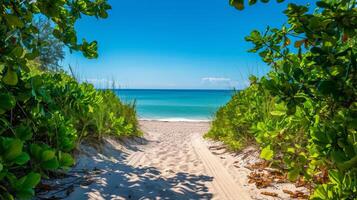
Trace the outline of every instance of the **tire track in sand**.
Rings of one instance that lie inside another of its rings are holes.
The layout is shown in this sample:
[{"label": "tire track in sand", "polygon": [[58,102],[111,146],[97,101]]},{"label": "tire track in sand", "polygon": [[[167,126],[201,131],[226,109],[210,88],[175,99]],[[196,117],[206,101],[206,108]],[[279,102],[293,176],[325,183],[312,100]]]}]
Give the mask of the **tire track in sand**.
[{"label": "tire track in sand", "polygon": [[232,177],[228,172],[219,159],[212,154],[203,143],[199,134],[192,136],[192,144],[196,152],[204,164],[205,169],[207,170],[208,174],[214,177],[212,184],[215,190],[217,190],[218,194],[226,199],[233,200],[250,200],[251,198],[247,192],[242,189],[242,185],[234,181]]}]

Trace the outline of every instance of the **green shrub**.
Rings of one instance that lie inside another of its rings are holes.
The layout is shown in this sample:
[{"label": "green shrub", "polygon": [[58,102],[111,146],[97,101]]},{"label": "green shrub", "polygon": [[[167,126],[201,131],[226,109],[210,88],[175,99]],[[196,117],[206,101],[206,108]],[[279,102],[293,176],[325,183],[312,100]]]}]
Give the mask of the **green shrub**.
[{"label": "green shrub", "polygon": [[19,198],[31,198],[34,194],[33,188],[37,185],[42,177],[47,177],[49,171],[66,170],[75,163],[70,153],[84,137],[94,137],[99,138],[105,135],[124,136],[140,135],[136,118],[135,107],[121,103],[117,96],[112,91],[98,91],[90,84],[84,83],[80,84],[73,78],[62,72],[36,72],[24,72],[19,76],[19,80],[16,86],[11,86],[0,83],[0,192],[0,198],[11,199],[12,194]]},{"label": "green shrub", "polygon": [[[219,111],[209,134],[230,144],[232,140],[240,142],[248,136],[254,138],[261,147],[261,157],[287,170],[288,178],[293,181],[302,176],[316,187],[311,199],[357,199],[357,89],[357,51],[356,47],[357,19],[356,1],[350,0],[341,0],[333,1],[325,0],[316,2],[317,9],[311,14],[307,6],[301,6],[294,4],[290,4],[284,13],[288,16],[288,24],[280,29],[268,27],[265,32],[254,31],[246,39],[255,45],[249,52],[258,53],[267,64],[273,69],[256,84],[261,86],[261,90],[253,90],[254,84],[239,94],[224,108]],[[244,1],[232,0],[231,4],[242,10]],[[253,99],[258,98],[263,94],[269,97],[255,105]],[[315,178],[328,173],[328,177],[323,177],[322,181]],[[264,117],[250,118],[255,115]],[[290,42],[294,41],[293,48]],[[249,3],[254,4],[256,0]]]},{"label": "green shrub", "polygon": [[252,84],[247,89],[240,91],[238,91],[234,94],[229,102],[218,110],[212,123],[211,130],[204,136],[206,137],[223,141],[231,150],[239,150],[245,146],[245,145],[254,140],[254,136],[252,133],[252,126],[258,121],[264,121],[271,108],[273,99],[267,92],[263,90],[261,84],[257,82],[257,78],[252,76],[250,79]]},{"label": "green shrub", "polygon": [[131,136],[133,135],[138,136],[142,135],[138,127],[138,122],[135,108],[135,104],[124,104],[120,101],[118,101],[118,97],[113,91],[109,90],[100,90],[102,91],[97,91],[103,99],[102,103],[99,104],[95,113],[94,111],[91,118],[95,120],[93,124],[94,127],[97,127],[98,136],[106,134],[117,136]]},{"label": "green shrub", "polygon": [[[104,134],[110,134],[115,136],[134,135],[141,134],[138,130],[134,106],[122,104],[119,99],[109,92],[102,92],[95,90],[93,86],[85,83],[79,84],[76,80],[62,72],[41,72],[38,67],[47,68],[44,62],[38,63],[47,51],[40,50],[49,47],[49,40],[68,47],[70,51],[78,51],[88,58],[98,58],[97,41],[87,42],[84,38],[79,40],[76,34],[75,25],[76,21],[85,15],[100,18],[108,18],[107,10],[111,9],[106,0],[90,0],[72,1],[68,0],[34,1],[20,1],[10,0],[1,2],[0,23],[0,142],[0,199],[30,199],[34,194],[34,188],[40,181],[42,177],[47,177],[50,171],[65,170],[75,163],[70,153],[82,139],[89,136],[100,137]],[[39,28],[33,20],[45,17],[53,27],[47,29],[47,39],[39,36]],[[57,61],[54,55],[49,55]]]}]

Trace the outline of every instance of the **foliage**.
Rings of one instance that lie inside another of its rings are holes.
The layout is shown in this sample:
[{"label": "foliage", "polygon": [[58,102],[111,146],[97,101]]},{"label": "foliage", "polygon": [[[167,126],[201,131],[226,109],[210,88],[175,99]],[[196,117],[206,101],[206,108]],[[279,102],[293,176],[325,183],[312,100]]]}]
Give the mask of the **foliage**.
[{"label": "foliage", "polygon": [[[245,7],[245,0],[230,0],[230,5],[231,5],[238,9],[239,10],[243,10]],[[248,4],[251,5],[253,5],[257,3],[259,1],[257,0],[248,0]],[[263,3],[267,3],[271,0],[259,0]],[[285,0],[275,0],[279,3],[283,2]]]},{"label": "foliage", "polygon": [[123,105],[122,102],[118,101],[118,98],[113,91],[109,90],[102,90],[97,92],[101,95],[102,99],[103,97],[103,102],[111,102],[109,103],[101,103],[99,107],[98,106],[95,113],[90,117],[95,120],[92,126],[97,128],[98,136],[109,134],[115,136],[125,136],[134,135],[138,136],[142,134],[138,128],[138,123],[136,115],[135,104],[127,105]]},{"label": "foliage", "polygon": [[29,72],[29,68],[32,62],[39,57],[43,46],[47,41],[43,41],[44,38],[40,37],[39,29],[33,21],[44,16],[55,26],[52,32],[49,31],[47,38],[55,38],[61,43],[69,47],[70,51],[80,51],[88,58],[95,58],[98,56],[97,51],[97,41],[87,42],[84,38],[80,44],[77,38],[74,26],[76,21],[84,15],[93,16],[97,18],[105,18],[108,16],[107,12],[111,7],[107,4],[106,0],[80,0],[76,1],[66,0],[56,0],[48,1],[44,0],[28,1],[7,0],[1,2],[0,9],[0,64],[1,68],[0,72],[4,74],[2,78],[2,82],[7,85],[12,86],[16,85],[19,80],[19,76],[22,70]]},{"label": "foliage", "polygon": [[[41,71],[40,68],[52,68],[62,56],[60,46],[54,51],[58,51],[55,59],[49,61],[43,52],[52,53],[47,47],[54,44],[63,44],[73,51],[80,51],[88,58],[97,58],[97,42],[78,41],[74,27],[76,21],[84,15],[107,18],[107,11],[110,7],[105,0],[48,0],[25,1],[7,0],[1,2],[0,9],[0,165],[0,199],[31,199],[34,194],[34,189],[41,179],[49,176],[50,172],[67,169],[75,163],[70,153],[82,139],[88,136],[99,137],[105,134],[117,136],[132,135],[139,135],[134,106],[122,104],[116,96],[109,91],[96,91],[92,85],[86,83],[80,84],[74,79],[63,72]],[[39,30],[40,26],[32,22],[45,16],[49,22],[44,25],[45,30]]]},{"label": "foliage", "polygon": [[116,95],[110,91],[98,91],[90,84],[84,83],[80,84],[73,78],[62,72],[33,72],[29,73],[23,72],[21,78],[16,86],[11,86],[0,84],[1,109],[0,122],[0,182],[1,198],[9,198],[11,194],[15,194],[17,198],[30,198],[34,194],[33,189],[42,177],[47,177],[50,170],[67,169],[75,162],[70,154],[83,137],[101,137],[103,134],[117,136],[139,135],[134,106],[122,104]]},{"label": "foliage", "polygon": [[61,42],[56,38],[52,35],[53,29],[49,20],[44,18],[40,18],[34,21],[35,25],[39,31],[38,30],[37,37],[38,41],[40,41],[39,46],[39,57],[37,58],[40,64],[40,68],[43,70],[59,70],[61,67],[59,63],[61,61],[65,58],[64,46],[62,42]]},{"label": "foliage", "polygon": [[238,91],[233,95],[231,100],[226,105],[222,107],[218,110],[212,123],[211,130],[204,136],[206,137],[223,141],[230,149],[235,150],[240,150],[246,144],[253,140],[253,136],[251,130],[252,125],[257,121],[263,121],[268,113],[271,107],[271,98],[262,88],[256,77],[253,76],[250,78],[251,82],[251,86],[244,90]]},{"label": "foliage", "polygon": [[[219,125],[219,121],[232,119],[230,123],[242,116],[239,120],[246,119],[253,114],[265,116],[261,119],[248,120],[248,126],[246,133],[234,133],[238,136],[250,133],[262,147],[262,157],[288,170],[288,176],[292,181],[301,176],[317,185],[311,199],[356,199],[357,189],[357,98],[357,61],[356,50],[357,15],[356,2],[352,0],[326,0],[316,2],[316,8],[313,12],[309,12],[309,7],[293,4],[289,4],[285,12],[288,18],[288,25],[284,26],[279,29],[268,27],[265,32],[253,31],[246,39],[255,45],[249,52],[258,53],[264,61],[273,69],[257,83],[263,88],[260,92],[251,92],[254,85],[232,99],[226,109],[235,109],[229,113],[239,112],[231,117],[218,113],[212,130],[218,139],[224,132],[219,129],[226,129],[235,130],[229,126]],[[270,96],[265,103],[256,106],[256,110],[247,111],[250,105],[243,99],[252,98],[262,91]],[[321,176],[327,169],[329,181],[317,180],[316,177]],[[244,1],[231,0],[231,4],[241,9]],[[265,105],[270,104],[272,100],[274,104],[270,109],[268,115],[266,115]],[[251,5],[257,1],[250,1]]]}]

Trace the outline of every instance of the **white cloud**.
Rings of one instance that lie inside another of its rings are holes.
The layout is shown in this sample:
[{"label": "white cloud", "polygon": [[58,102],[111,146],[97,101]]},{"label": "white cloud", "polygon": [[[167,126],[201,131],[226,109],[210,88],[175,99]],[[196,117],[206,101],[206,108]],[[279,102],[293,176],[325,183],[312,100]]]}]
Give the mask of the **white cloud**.
[{"label": "white cloud", "polygon": [[248,80],[240,80],[240,81],[225,77],[202,77],[201,80],[203,85],[216,88],[220,88],[231,89],[233,88],[238,89],[242,89],[248,87],[250,83],[249,82]]},{"label": "white cloud", "polygon": [[205,77],[201,78],[201,80],[202,84],[206,87],[213,88],[217,88],[226,89],[234,87],[233,85],[232,85],[234,81],[229,78],[223,77]]},{"label": "white cloud", "polygon": [[231,82],[231,79],[230,78],[220,77],[203,77],[201,80],[204,82],[216,83],[221,82]]}]

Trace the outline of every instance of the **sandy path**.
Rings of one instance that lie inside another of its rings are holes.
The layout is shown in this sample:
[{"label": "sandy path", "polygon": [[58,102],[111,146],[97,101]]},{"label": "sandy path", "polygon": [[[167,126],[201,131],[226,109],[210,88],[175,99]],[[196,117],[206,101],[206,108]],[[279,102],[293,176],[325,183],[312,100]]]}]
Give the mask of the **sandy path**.
[{"label": "sandy path", "polygon": [[207,148],[202,138],[202,134],[209,130],[209,123],[141,121],[141,125],[142,129],[145,133],[145,140],[143,140],[141,145],[128,143],[125,145],[120,145],[110,139],[99,154],[96,150],[88,147],[84,150],[88,156],[80,156],[78,168],[91,168],[95,167],[102,172],[94,178],[94,183],[88,186],[82,186],[74,190],[67,199],[233,199],[250,199],[248,194],[239,183],[229,173],[218,157],[213,155]]},{"label": "sandy path", "polygon": [[[151,166],[156,167],[161,170],[166,178],[170,178],[177,173],[184,173],[189,175],[204,178],[200,181],[205,184],[200,188],[190,188],[195,190],[190,190],[189,186],[196,183],[189,180],[177,185],[179,187],[173,187],[172,190],[179,192],[183,190],[188,190],[191,192],[197,192],[196,197],[222,199],[250,199],[248,195],[242,190],[240,185],[234,181],[232,177],[221,163],[219,159],[210,152],[202,141],[202,135],[209,130],[209,123],[174,122],[164,122],[146,121],[142,123],[142,129],[146,132],[146,137],[152,142],[144,148],[143,152],[135,154],[129,159],[131,164],[138,166]],[[137,160],[138,156],[142,158]],[[141,156],[136,155],[141,153]],[[199,189],[206,189],[203,191]]]}]

